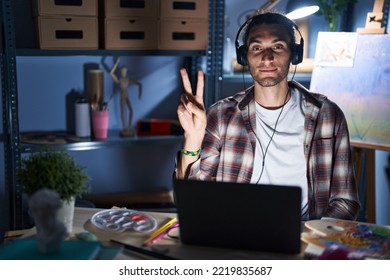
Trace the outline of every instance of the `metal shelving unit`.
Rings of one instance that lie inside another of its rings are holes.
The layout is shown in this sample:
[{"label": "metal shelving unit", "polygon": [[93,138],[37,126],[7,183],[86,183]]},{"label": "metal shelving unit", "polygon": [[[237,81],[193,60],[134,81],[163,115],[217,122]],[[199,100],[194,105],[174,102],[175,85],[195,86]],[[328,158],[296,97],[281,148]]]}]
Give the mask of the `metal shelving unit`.
[{"label": "metal shelving unit", "polygon": [[16,181],[16,175],[20,167],[21,152],[20,147],[19,121],[18,114],[18,95],[17,88],[15,44],[14,24],[12,0],[1,0],[1,19],[2,25],[1,36],[1,75],[3,122],[3,129],[5,184],[4,197],[5,209],[8,214],[3,217],[7,219],[8,229],[17,229],[21,228],[23,223],[22,202],[22,197],[21,190]]},{"label": "metal shelving unit", "polygon": [[[4,201],[0,201],[5,207],[6,213],[2,215],[8,230],[23,228],[23,210],[21,189],[16,180],[16,175],[20,169],[21,161],[21,155],[39,149],[38,145],[21,144],[21,138],[19,128],[16,57],[21,56],[103,56],[107,55],[122,56],[181,56],[186,58],[186,65],[194,82],[198,68],[204,68],[206,76],[205,85],[205,103],[207,107],[217,100],[221,92],[223,51],[224,17],[225,0],[209,0],[209,45],[207,51],[140,51],[104,50],[56,50],[16,49],[15,31],[14,0],[0,0],[1,34],[1,55],[0,59],[1,69],[1,78],[3,122],[4,168],[5,172]],[[118,139],[114,139],[107,141],[90,141],[61,145],[57,147],[76,151],[81,150],[98,149],[114,145],[151,145],[180,140],[179,135],[169,137],[137,137],[130,141],[125,141]]]},{"label": "metal shelving unit", "polygon": [[[182,143],[182,136],[169,135],[153,136],[137,136],[130,138],[123,138],[119,137],[119,131],[111,130],[113,131],[109,131],[107,140],[97,141],[93,140],[77,141],[67,141],[67,143],[62,144],[58,144],[51,146],[52,149],[56,149],[61,150],[65,149],[69,151],[83,151],[100,149],[109,146],[118,146],[127,147],[125,146],[155,145],[157,142],[159,146],[160,145],[175,143]],[[42,149],[42,145],[37,144],[33,144],[23,143],[21,146],[21,153],[29,153],[38,151]]]},{"label": "metal shelving unit", "polygon": [[205,89],[205,104],[207,108],[216,101],[220,99],[222,89],[223,71],[223,59],[224,37],[224,28],[225,24],[224,20],[225,8],[225,0],[209,0],[210,15],[209,20],[209,47],[206,55],[207,59],[207,63],[206,72],[207,73]]},{"label": "metal shelving unit", "polygon": [[103,49],[93,50],[52,50],[30,49],[15,49],[16,56],[109,56],[171,56],[181,56],[185,57],[192,56],[205,56],[207,52],[200,50],[182,50],[178,51],[168,50],[107,50]]}]

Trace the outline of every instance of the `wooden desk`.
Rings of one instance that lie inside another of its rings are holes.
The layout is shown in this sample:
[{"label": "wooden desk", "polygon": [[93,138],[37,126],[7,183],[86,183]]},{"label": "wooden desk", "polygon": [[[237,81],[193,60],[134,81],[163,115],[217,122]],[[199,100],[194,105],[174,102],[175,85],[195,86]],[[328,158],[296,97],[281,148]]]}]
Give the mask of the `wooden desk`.
[{"label": "wooden desk", "polygon": [[[238,260],[250,259],[277,260],[296,260],[310,258],[310,256],[304,256],[305,250],[308,249],[308,253],[320,254],[322,252],[312,246],[307,248],[307,243],[301,241],[301,252],[298,254],[286,254],[234,249],[194,246],[182,244],[179,239],[174,239],[167,237],[155,245],[159,250],[166,252],[166,255],[177,259],[190,260],[223,260],[227,259]],[[390,227],[366,223],[333,219],[325,219],[320,221],[316,220],[306,222],[306,226],[303,229],[301,238],[310,243],[316,244],[323,247],[325,241],[336,240],[339,242],[341,235],[347,235],[362,230],[362,224],[369,228],[363,230],[375,232],[388,238]],[[149,237],[150,233],[145,233],[128,230],[121,232],[108,232],[98,228],[92,224],[91,219],[93,215],[104,209],[90,208],[75,208],[73,232],[69,237],[73,239],[77,233],[88,231],[96,235],[100,242],[105,245],[114,246],[119,246],[115,243],[109,241],[114,240],[118,242],[140,248],[145,240]],[[387,239],[379,239],[371,235],[366,238],[370,248],[375,248],[378,250],[367,252],[368,258],[381,258],[389,259],[390,256],[387,248],[389,248]],[[176,213],[144,212],[154,217],[157,221],[159,227],[171,218],[176,216]],[[152,258],[139,253],[124,250],[114,259],[152,259]],[[33,237],[36,229],[32,228],[22,237]],[[316,232],[322,232],[321,235],[314,236],[306,233],[312,232],[309,228]],[[143,247],[145,249],[151,249],[147,247]]]},{"label": "wooden desk", "polygon": [[[250,251],[243,251],[230,249],[193,246],[181,244],[180,240],[167,238],[157,245],[167,250],[167,255],[173,256],[179,259],[193,260],[196,259],[208,259],[212,260],[229,259],[303,259],[303,254],[306,244],[302,242],[302,249],[300,254],[286,254]],[[90,220],[93,214],[103,209],[85,208],[75,208],[73,234],[84,231],[88,231],[96,235],[103,244],[107,244],[114,245],[108,241],[112,239],[135,246],[142,246],[143,241],[149,237],[150,233],[142,233],[128,230],[123,232],[118,233],[108,232],[95,227]],[[158,226],[160,226],[170,218],[177,216],[173,213],[145,212],[157,219]],[[126,251],[117,258],[119,259],[146,259],[147,257]]]}]

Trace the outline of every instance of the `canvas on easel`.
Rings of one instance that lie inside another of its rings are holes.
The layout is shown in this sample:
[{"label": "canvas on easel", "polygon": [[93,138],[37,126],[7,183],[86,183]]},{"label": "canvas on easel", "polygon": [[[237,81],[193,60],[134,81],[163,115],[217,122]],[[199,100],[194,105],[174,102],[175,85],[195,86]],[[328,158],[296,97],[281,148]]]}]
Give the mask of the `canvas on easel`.
[{"label": "canvas on easel", "polygon": [[390,150],[390,40],[390,36],[386,34],[375,34],[365,35],[352,32],[320,32],[318,36],[314,66],[310,88],[312,91],[322,93],[340,106],[346,117],[352,143],[362,147]]}]

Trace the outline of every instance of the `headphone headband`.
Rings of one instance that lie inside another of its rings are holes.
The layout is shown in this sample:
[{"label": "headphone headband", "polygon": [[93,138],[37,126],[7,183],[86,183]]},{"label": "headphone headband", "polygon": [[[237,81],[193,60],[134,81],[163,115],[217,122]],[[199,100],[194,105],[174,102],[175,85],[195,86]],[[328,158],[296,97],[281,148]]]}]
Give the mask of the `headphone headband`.
[{"label": "headphone headband", "polygon": [[294,41],[291,44],[291,63],[294,65],[301,63],[303,59],[303,52],[304,42],[303,37],[298,27],[295,22],[283,15],[278,13],[266,12],[268,13],[259,14],[252,17],[246,20],[239,28],[236,36],[235,45],[237,60],[238,63],[244,66],[248,65],[247,56],[247,49],[246,42],[240,46],[240,42],[239,38],[243,30],[248,27],[253,20],[259,19],[263,17],[271,17],[272,21],[268,23],[266,19],[263,23],[270,24],[274,23],[283,25],[289,27],[287,24],[290,24],[293,31],[297,31],[300,37],[300,43],[298,44],[295,43],[295,37],[293,37]]}]

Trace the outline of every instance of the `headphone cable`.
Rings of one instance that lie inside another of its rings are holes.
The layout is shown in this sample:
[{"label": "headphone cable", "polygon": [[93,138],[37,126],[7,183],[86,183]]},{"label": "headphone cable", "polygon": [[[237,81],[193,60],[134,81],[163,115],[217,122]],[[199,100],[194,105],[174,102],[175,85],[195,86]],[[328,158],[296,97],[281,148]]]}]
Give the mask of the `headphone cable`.
[{"label": "headphone cable", "polygon": [[246,91],[246,87],[245,76],[245,68],[246,67],[242,66],[242,72],[243,86],[244,87],[243,91]]},{"label": "headphone cable", "polygon": [[[263,150],[260,139],[250,123],[251,128],[256,138],[259,143],[262,153],[263,156],[262,161],[262,166],[261,170],[260,175],[256,183],[257,184],[258,184],[263,174],[265,165],[265,161],[268,150],[269,147],[272,141],[276,131],[277,125],[281,116],[286,103],[287,103],[287,99],[290,92],[291,94],[291,91],[289,87],[284,101],[279,114],[276,120],[271,137],[267,145],[265,150]],[[250,117],[250,107],[248,104],[248,113]]]}]

